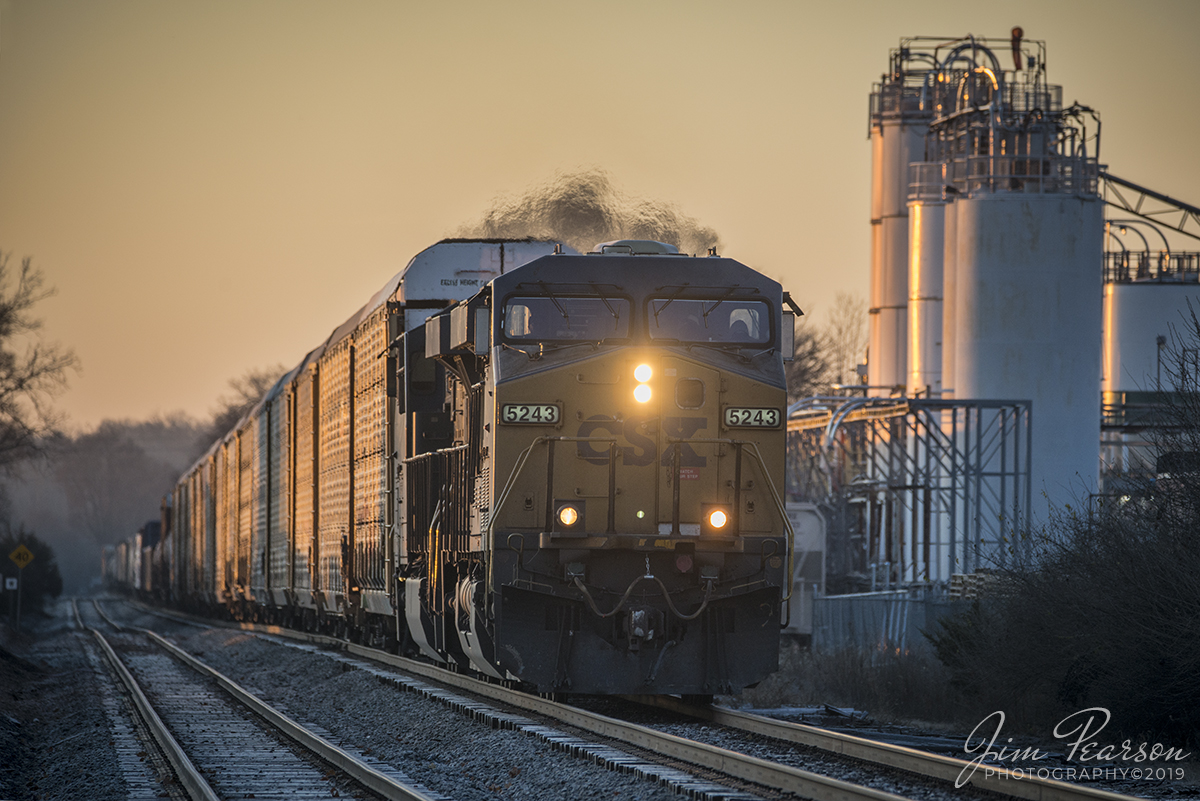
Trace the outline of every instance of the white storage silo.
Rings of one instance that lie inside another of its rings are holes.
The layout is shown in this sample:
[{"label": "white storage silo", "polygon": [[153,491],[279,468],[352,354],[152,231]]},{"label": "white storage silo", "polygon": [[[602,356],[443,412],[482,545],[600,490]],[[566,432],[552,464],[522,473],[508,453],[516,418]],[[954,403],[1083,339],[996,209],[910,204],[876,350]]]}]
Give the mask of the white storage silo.
[{"label": "white storage silo", "polygon": [[917,200],[909,203],[909,227],[910,261],[908,303],[907,387],[910,395],[939,396],[942,388],[943,316],[943,268],[945,221],[947,204],[940,200]]},{"label": "white storage silo", "polygon": [[[1171,380],[1173,347],[1171,342],[1174,331],[1186,332],[1193,309],[1200,316],[1200,284],[1193,282],[1149,280],[1145,281],[1107,282],[1104,287],[1104,361],[1103,390],[1107,393],[1175,391]],[[1160,348],[1159,337],[1163,338]]]},{"label": "white storage silo", "polygon": [[949,203],[943,214],[942,314],[941,384],[944,398],[955,398],[956,356],[954,343],[956,342],[955,322],[956,308],[955,298],[957,279],[956,271],[957,247],[957,210],[953,203]]},{"label": "white storage silo", "polygon": [[1032,400],[1032,482],[1035,519],[1046,519],[1047,501],[1053,505],[1072,504],[1096,489],[1099,462],[1102,296],[1101,274],[1103,231],[1102,201],[1064,193],[978,192],[956,200],[955,391],[956,398],[1023,399]]},{"label": "white storage silo", "polygon": [[[920,108],[920,81],[928,69],[911,70],[902,54],[893,54],[893,69],[874,90],[871,97],[872,193],[871,205],[872,249],[870,295],[868,381],[870,386],[903,389],[907,383],[908,274],[909,270],[908,172],[910,163],[923,160],[930,113]],[[889,389],[880,389],[871,394],[889,395]]]},{"label": "white storage silo", "polygon": [[[1181,351],[1176,335],[1187,336],[1193,312],[1200,314],[1200,287],[1193,272],[1190,281],[1152,277],[1148,280],[1109,280],[1104,287],[1103,395],[1107,427],[1102,444],[1104,493],[1122,491],[1125,477],[1133,477],[1133,489],[1146,477],[1154,474],[1157,449],[1148,428],[1155,422],[1163,422],[1160,405],[1178,390],[1176,377],[1181,356],[1192,355]],[[1195,371],[1200,361],[1193,357],[1185,367]]]}]

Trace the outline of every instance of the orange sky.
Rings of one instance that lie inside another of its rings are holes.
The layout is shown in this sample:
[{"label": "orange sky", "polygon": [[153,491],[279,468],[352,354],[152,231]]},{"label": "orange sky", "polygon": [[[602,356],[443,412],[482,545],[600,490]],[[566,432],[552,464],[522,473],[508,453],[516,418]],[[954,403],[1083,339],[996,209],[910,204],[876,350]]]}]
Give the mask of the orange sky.
[{"label": "orange sky", "polygon": [[1103,115],[1102,161],[1116,174],[1200,206],[1199,2],[1011,2],[990,4],[834,2],[307,2],[303,0],[167,3],[156,0],[0,0],[0,249],[35,259],[59,293],[41,307],[47,336],[74,348],[84,367],[59,402],[77,430],[109,417],[134,418],[180,410],[202,417],[230,378],[269,363],[293,364],[424,247],[479,216],[498,195],[520,193],[559,172],[600,166],[630,195],[669,202],[720,232],[726,254],[780,279],[818,321],[838,290],[867,296],[869,217],[868,93],[901,35],[1005,36],[1014,24],[1047,43],[1050,80]]}]

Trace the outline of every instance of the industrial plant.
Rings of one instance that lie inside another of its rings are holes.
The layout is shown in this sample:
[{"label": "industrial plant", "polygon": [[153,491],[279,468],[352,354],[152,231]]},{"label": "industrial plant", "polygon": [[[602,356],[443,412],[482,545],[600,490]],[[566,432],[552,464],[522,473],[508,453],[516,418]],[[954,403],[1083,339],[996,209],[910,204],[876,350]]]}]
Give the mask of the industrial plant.
[{"label": "industrial plant", "polygon": [[1162,361],[1173,330],[1200,301],[1200,257],[1171,243],[1200,238],[1200,209],[1114,175],[1102,158],[1100,110],[1063,102],[1063,88],[1049,81],[1047,46],[1015,28],[1007,39],[906,37],[890,52],[886,71],[870,93],[869,134],[872,162],[869,345],[862,385],[839,387],[836,395],[802,399],[789,409],[789,496],[819,508],[827,529],[826,593],[921,587],[962,588],[964,579],[1020,558],[1027,533],[1059,510],[1122,493],[1127,478],[1155,474],[1150,432],[1157,408],[1173,389]]}]

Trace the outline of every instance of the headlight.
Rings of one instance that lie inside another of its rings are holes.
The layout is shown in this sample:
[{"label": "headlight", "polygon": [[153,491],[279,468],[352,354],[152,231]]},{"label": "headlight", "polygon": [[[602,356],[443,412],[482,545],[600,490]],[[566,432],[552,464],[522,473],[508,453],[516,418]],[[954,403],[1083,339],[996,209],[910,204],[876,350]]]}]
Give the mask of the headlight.
[{"label": "headlight", "polygon": [[702,504],[701,511],[701,534],[712,536],[731,536],[737,533],[732,519],[732,507],[727,504]]},{"label": "headlight", "polygon": [[650,365],[644,363],[638,365],[634,371],[634,377],[638,384],[634,390],[634,396],[636,401],[640,403],[645,403],[649,401],[652,395],[652,391],[649,382],[653,375],[653,371]]},{"label": "headlight", "polygon": [[581,532],[585,530],[584,519],[584,509],[583,501],[575,500],[556,500],[554,504],[554,514],[551,522],[552,530],[556,532]]}]

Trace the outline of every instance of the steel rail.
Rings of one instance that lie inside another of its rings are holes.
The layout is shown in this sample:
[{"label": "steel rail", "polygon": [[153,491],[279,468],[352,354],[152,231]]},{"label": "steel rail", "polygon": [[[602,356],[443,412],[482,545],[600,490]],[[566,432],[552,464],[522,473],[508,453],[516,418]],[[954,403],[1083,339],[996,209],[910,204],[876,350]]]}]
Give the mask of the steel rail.
[{"label": "steel rail", "polygon": [[[904,801],[904,797],[761,759],[601,715],[413,660],[322,635],[297,632],[270,625],[222,622],[221,626],[277,635],[316,644],[333,645],[359,657],[397,667],[407,672],[550,718],[590,733],[629,744],[668,758],[680,760],[737,778],[819,801]],[[172,618],[175,614],[158,613]]]},{"label": "steel rail", "polygon": [[367,765],[334,744],[307,729],[260,699],[221,673],[149,630],[139,629],[161,647],[196,671],[212,678],[233,697],[261,717],[286,736],[319,756],[323,760],[339,769],[367,788],[385,798],[396,801],[433,801],[432,797],[396,781]]},{"label": "steel rail", "polygon": [[[894,795],[814,774],[599,715],[431,665],[327,636],[291,630],[272,625],[222,621],[150,610],[165,617],[275,635],[306,642],[337,647],[362,658],[385,664],[529,711],[535,712],[587,731],[629,743],[661,755],[685,761],[776,789],[799,794],[820,801],[856,799],[899,799]],[[815,748],[870,763],[953,784],[965,772],[965,785],[1028,801],[1140,801],[1135,797],[1052,779],[1015,775],[1007,769],[996,767],[969,772],[972,762],[800,724],[777,720],[717,706],[697,707],[671,696],[625,696],[632,699],[744,731]]]},{"label": "steel rail", "polygon": [[[666,757],[680,760],[744,780],[818,801],[906,801],[905,797],[772,762],[601,715],[399,656],[322,635],[297,632],[270,625],[208,621],[224,627],[272,634],[316,644],[334,645],[356,656],[397,667],[408,672],[531,712],[546,716],[596,735],[627,743]],[[178,617],[174,614],[160,613],[167,617]]]},{"label": "steel rail", "polygon": [[101,618],[112,628],[119,632],[123,632],[125,627],[115,622],[103,609],[100,605],[98,600],[93,598],[92,601],[92,605]]},{"label": "steel rail", "polygon": [[[122,662],[104,636],[96,628],[86,627],[99,643],[106,659],[115,671],[133,699],[137,711],[175,772],[177,778],[193,801],[220,801],[217,795],[185,753],[146,697],[136,680]],[[78,616],[77,605],[75,611]]]},{"label": "steel rail", "polygon": [[[668,710],[744,731],[815,748],[933,778],[954,782],[965,772],[969,777],[965,782],[979,788],[1030,801],[1138,801],[1135,797],[1055,780],[1032,777],[1014,778],[1007,769],[979,764],[980,770],[970,771],[973,762],[815,727],[756,715],[716,705],[702,707],[688,704],[672,696],[648,696],[624,696],[629,700]],[[990,769],[995,775],[988,777],[984,768]]]},{"label": "steel rail", "polygon": [[97,611],[112,625],[121,630],[127,629],[145,635],[171,655],[197,672],[212,679],[233,698],[264,720],[274,729],[347,775],[366,788],[391,801],[437,801],[436,798],[391,778],[369,766],[342,749],[311,731],[265,702],[218,671],[169,642],[153,631],[135,627],[123,627],[111,620],[96,603]]},{"label": "steel rail", "polygon": [[347,652],[378,662],[383,662],[436,681],[551,718],[593,734],[627,743],[666,757],[680,760],[734,777],[819,801],[903,801],[904,797],[862,786],[680,737],[587,711],[394,655],[350,643],[343,643]]}]

